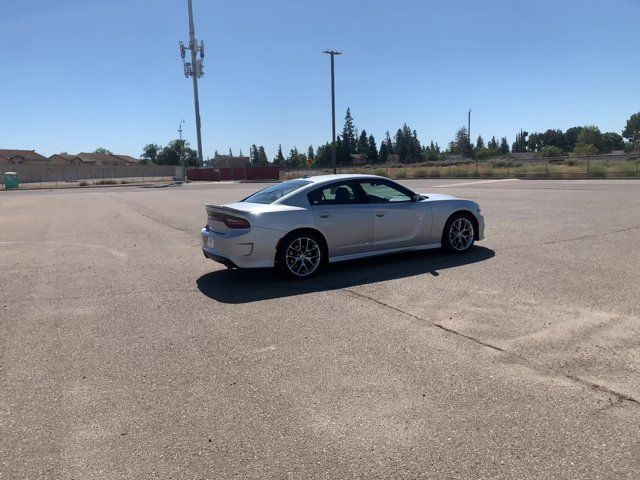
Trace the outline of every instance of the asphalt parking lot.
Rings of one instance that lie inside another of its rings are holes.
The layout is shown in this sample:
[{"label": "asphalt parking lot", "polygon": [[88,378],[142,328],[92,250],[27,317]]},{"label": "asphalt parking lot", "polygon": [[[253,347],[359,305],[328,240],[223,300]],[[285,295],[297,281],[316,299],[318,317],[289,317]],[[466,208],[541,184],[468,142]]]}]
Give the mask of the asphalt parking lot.
[{"label": "asphalt parking lot", "polygon": [[195,184],[164,188],[133,187],[44,191],[0,192],[0,478],[135,478],[262,479],[341,478],[525,479],[532,478],[638,479],[640,471],[640,182],[607,180],[573,181],[490,181],[472,179],[403,181],[416,191],[447,193],[479,201],[487,222],[486,239],[464,257],[432,251],[334,265],[312,281],[284,281],[272,271],[229,271],[201,256],[199,230],[207,218],[202,204],[236,201],[263,186],[255,184]]}]

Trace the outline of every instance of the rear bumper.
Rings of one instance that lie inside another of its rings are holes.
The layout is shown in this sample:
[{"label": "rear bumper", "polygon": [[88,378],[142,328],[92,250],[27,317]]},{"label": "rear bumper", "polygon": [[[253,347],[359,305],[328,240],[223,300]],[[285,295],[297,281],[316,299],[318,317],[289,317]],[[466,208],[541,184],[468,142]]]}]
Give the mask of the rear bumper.
[{"label": "rear bumper", "polygon": [[230,268],[238,268],[238,266],[232,261],[231,260],[219,255],[210,252],[203,248],[203,253],[206,258],[213,260],[226,266]]},{"label": "rear bumper", "polygon": [[252,227],[248,232],[236,232],[232,235],[217,233],[205,227],[201,230],[202,242],[202,250],[205,257],[233,268],[269,268],[275,266],[276,247],[279,240],[284,236],[284,232],[256,227]]}]

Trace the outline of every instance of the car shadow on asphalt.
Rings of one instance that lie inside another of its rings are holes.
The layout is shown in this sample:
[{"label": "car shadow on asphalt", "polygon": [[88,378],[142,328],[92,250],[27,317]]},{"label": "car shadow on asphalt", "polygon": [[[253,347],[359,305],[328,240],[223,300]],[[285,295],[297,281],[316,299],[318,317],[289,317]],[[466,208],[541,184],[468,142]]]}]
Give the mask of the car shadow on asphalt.
[{"label": "car shadow on asphalt", "polygon": [[315,277],[307,280],[289,280],[273,269],[239,270],[218,270],[204,275],[197,279],[197,287],[206,296],[219,302],[231,304],[239,304],[332,290],[428,274],[436,278],[439,271],[480,262],[495,257],[495,252],[487,247],[476,246],[464,254],[458,255],[436,250],[389,255],[329,265]]}]

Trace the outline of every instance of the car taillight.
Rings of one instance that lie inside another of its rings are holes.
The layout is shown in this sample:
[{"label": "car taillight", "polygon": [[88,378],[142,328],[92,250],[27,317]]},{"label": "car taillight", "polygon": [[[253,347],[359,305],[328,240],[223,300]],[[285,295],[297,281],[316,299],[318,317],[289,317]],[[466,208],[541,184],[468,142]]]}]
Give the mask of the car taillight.
[{"label": "car taillight", "polygon": [[208,221],[218,221],[224,223],[228,228],[233,229],[241,229],[250,228],[249,222],[245,219],[237,217],[227,215],[215,212],[208,214]]},{"label": "car taillight", "polygon": [[223,221],[228,228],[233,229],[241,229],[250,228],[250,224],[246,219],[224,215]]}]

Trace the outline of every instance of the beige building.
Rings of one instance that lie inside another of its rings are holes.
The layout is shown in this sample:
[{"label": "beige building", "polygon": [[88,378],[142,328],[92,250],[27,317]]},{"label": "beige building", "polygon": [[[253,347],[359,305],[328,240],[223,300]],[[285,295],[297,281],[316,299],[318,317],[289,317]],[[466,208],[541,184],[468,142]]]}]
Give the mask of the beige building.
[{"label": "beige building", "polygon": [[75,155],[63,154],[55,154],[51,156],[50,155],[49,160],[50,164],[61,165],[78,165],[82,164],[80,158]]},{"label": "beige building", "polygon": [[135,165],[140,164],[140,160],[127,155],[121,155],[102,153],[93,153],[81,152],[75,156],[80,160],[80,164],[85,165]]},{"label": "beige building", "polygon": [[37,153],[33,150],[3,149],[0,149],[0,164],[13,164],[17,165],[22,164],[48,164],[49,160],[45,157]]}]

